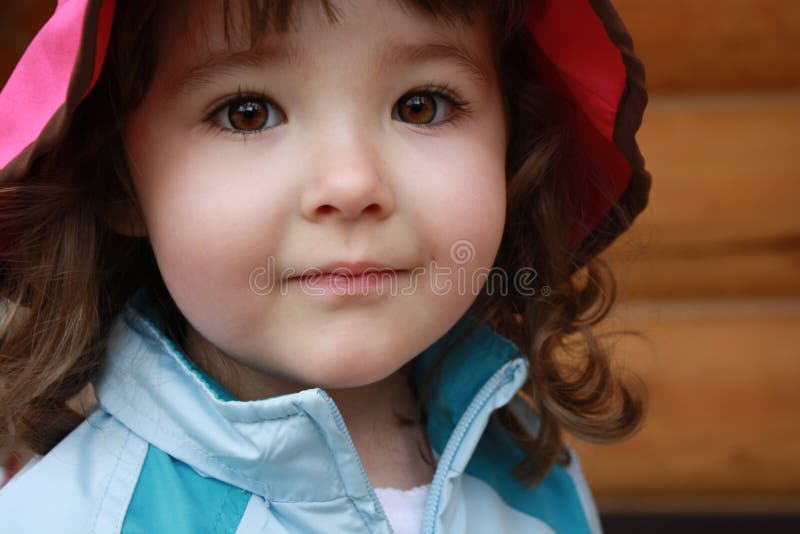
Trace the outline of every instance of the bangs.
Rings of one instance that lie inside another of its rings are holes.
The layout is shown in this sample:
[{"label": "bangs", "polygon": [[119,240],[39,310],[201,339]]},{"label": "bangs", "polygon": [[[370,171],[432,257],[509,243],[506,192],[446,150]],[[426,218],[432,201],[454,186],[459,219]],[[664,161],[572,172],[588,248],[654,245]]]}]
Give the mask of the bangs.
[{"label": "bangs", "polygon": [[[286,31],[289,27],[294,25],[293,15],[296,2],[292,0],[245,0],[233,3],[238,5],[241,14],[246,16],[246,20],[250,20],[250,33],[252,41],[258,39],[265,31],[270,30],[281,33]],[[478,8],[482,7],[484,2],[477,0],[468,1],[450,0],[393,0],[404,9],[416,9],[451,23],[457,20],[469,20],[470,15]],[[335,0],[315,0],[317,5],[324,13],[330,23],[335,24],[339,19],[339,12]],[[231,20],[231,0],[223,0],[223,7],[227,28]]]},{"label": "bangs", "polygon": [[[407,12],[417,12],[434,18],[447,24],[470,23],[476,13],[490,16],[496,40],[504,41],[522,24],[525,7],[528,2],[524,0],[493,1],[489,0],[393,0]],[[222,7],[226,43],[246,41],[250,47],[254,47],[266,32],[284,33],[290,28],[296,28],[293,16],[297,2],[293,0],[245,0],[239,1],[223,0]],[[339,20],[340,13],[335,0],[314,0],[319,10],[323,12],[329,23],[336,24]],[[235,27],[247,28],[246,36],[230,30]],[[245,22],[240,26],[236,25],[237,21]]]}]

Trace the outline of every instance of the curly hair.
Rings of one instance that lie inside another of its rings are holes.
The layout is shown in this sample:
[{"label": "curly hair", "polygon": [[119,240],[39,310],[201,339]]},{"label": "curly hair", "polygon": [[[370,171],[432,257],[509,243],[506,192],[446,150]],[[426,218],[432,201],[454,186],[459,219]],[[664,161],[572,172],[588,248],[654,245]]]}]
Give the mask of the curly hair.
[{"label": "curly hair", "polygon": [[[119,2],[107,58],[98,83],[72,116],[66,132],[53,149],[36,160],[24,180],[0,185],[0,234],[9,242],[0,264],[0,295],[5,300],[0,325],[0,448],[18,439],[43,455],[84,419],[67,402],[86,388],[101,368],[111,324],[135,289],[145,284],[153,288],[169,319],[165,334],[183,347],[185,321],[166,290],[147,239],[119,235],[108,226],[108,216],[126,206],[136,206],[120,132],[127,117],[141,101],[151,81],[156,59],[156,37],[162,15],[157,1]],[[607,315],[617,296],[613,274],[597,254],[609,238],[592,232],[577,247],[567,248],[568,231],[582,209],[573,202],[569,186],[592,177],[576,164],[581,147],[574,130],[574,109],[540,82],[527,56],[534,44],[522,21],[528,2],[521,0],[496,2],[441,0],[400,1],[435,17],[468,19],[478,10],[491,17],[495,39],[495,58],[505,101],[509,138],[507,157],[507,219],[495,266],[509,272],[532,267],[550,294],[494,293],[485,287],[467,312],[515,343],[530,361],[531,374],[518,395],[539,414],[540,425],[535,435],[505,407],[493,414],[526,453],[514,473],[530,485],[542,479],[556,462],[566,465],[570,460],[562,432],[593,442],[610,442],[630,435],[640,427],[645,413],[645,390],[637,379],[627,380],[612,371],[610,350],[591,329]],[[281,31],[291,24],[291,0],[248,1],[241,7],[247,10],[253,44],[268,27]],[[434,390],[434,372],[418,394],[420,404]],[[621,231],[631,223],[617,205],[615,216]],[[332,22],[336,17],[335,6],[328,0],[319,0]],[[232,6],[223,1],[227,22]]]}]

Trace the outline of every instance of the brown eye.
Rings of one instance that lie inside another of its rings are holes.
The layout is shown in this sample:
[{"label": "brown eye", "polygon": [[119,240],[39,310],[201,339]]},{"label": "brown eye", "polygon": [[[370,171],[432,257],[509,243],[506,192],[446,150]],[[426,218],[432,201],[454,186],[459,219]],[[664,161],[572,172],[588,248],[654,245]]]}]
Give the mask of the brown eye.
[{"label": "brown eye", "polygon": [[437,110],[437,104],[432,95],[420,94],[414,94],[399,103],[398,109],[398,113],[402,121],[417,124],[427,124],[433,121],[436,116]]},{"label": "brown eye", "polygon": [[286,120],[285,116],[278,106],[261,96],[238,95],[219,106],[210,116],[208,120],[218,128],[234,133],[243,134],[254,134],[281,124]]},{"label": "brown eye", "polygon": [[228,118],[233,128],[237,130],[248,131],[256,131],[262,129],[266,123],[269,116],[269,111],[262,103],[252,100],[247,100],[232,104],[228,112]]},{"label": "brown eye", "polygon": [[428,88],[416,90],[407,94],[399,99],[393,109],[392,118],[404,122],[431,128],[448,123],[452,123],[471,111],[467,102],[462,101],[450,90],[446,88],[433,86]]}]

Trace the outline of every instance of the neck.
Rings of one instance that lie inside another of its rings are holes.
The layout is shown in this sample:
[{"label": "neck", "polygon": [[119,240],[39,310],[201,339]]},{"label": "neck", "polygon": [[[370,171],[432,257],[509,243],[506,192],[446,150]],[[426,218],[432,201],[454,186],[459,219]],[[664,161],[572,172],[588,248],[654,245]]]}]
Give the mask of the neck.
[{"label": "neck", "polygon": [[[431,482],[434,470],[433,460],[421,420],[421,413],[410,382],[410,366],[407,365],[382,380],[364,386],[344,389],[326,389],[342,416],[369,478],[374,486],[408,489]],[[186,354],[194,363],[219,382],[239,400],[250,401],[296,392],[314,386],[287,380],[246,366],[231,358],[209,343],[189,325],[187,325]]]},{"label": "neck", "polygon": [[393,487],[401,489],[408,489],[430,482],[433,476],[434,466],[425,431],[421,423],[421,413],[409,381],[409,366],[407,365],[381,381],[364,387],[329,391],[344,417],[354,443],[372,483],[378,487]]}]

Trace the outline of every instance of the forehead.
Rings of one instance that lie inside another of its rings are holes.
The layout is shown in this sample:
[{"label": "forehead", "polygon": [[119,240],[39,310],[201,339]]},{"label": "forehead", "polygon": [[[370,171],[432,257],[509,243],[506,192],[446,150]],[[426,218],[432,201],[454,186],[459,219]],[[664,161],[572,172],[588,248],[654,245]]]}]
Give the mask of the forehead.
[{"label": "forehead", "polygon": [[475,60],[474,54],[492,48],[489,23],[481,2],[457,0],[377,0],[366,2],[362,0],[233,0],[226,2],[215,0],[177,0],[165,5],[160,15],[161,25],[159,48],[161,61],[173,67],[186,65],[188,69],[237,55],[247,61],[261,52],[284,65],[299,63],[305,43],[315,41],[319,44],[321,34],[346,36],[350,41],[370,41],[384,50],[386,56],[400,51],[400,45],[426,42],[435,45],[441,55],[446,55],[448,47],[454,57],[460,53],[465,63]]}]

